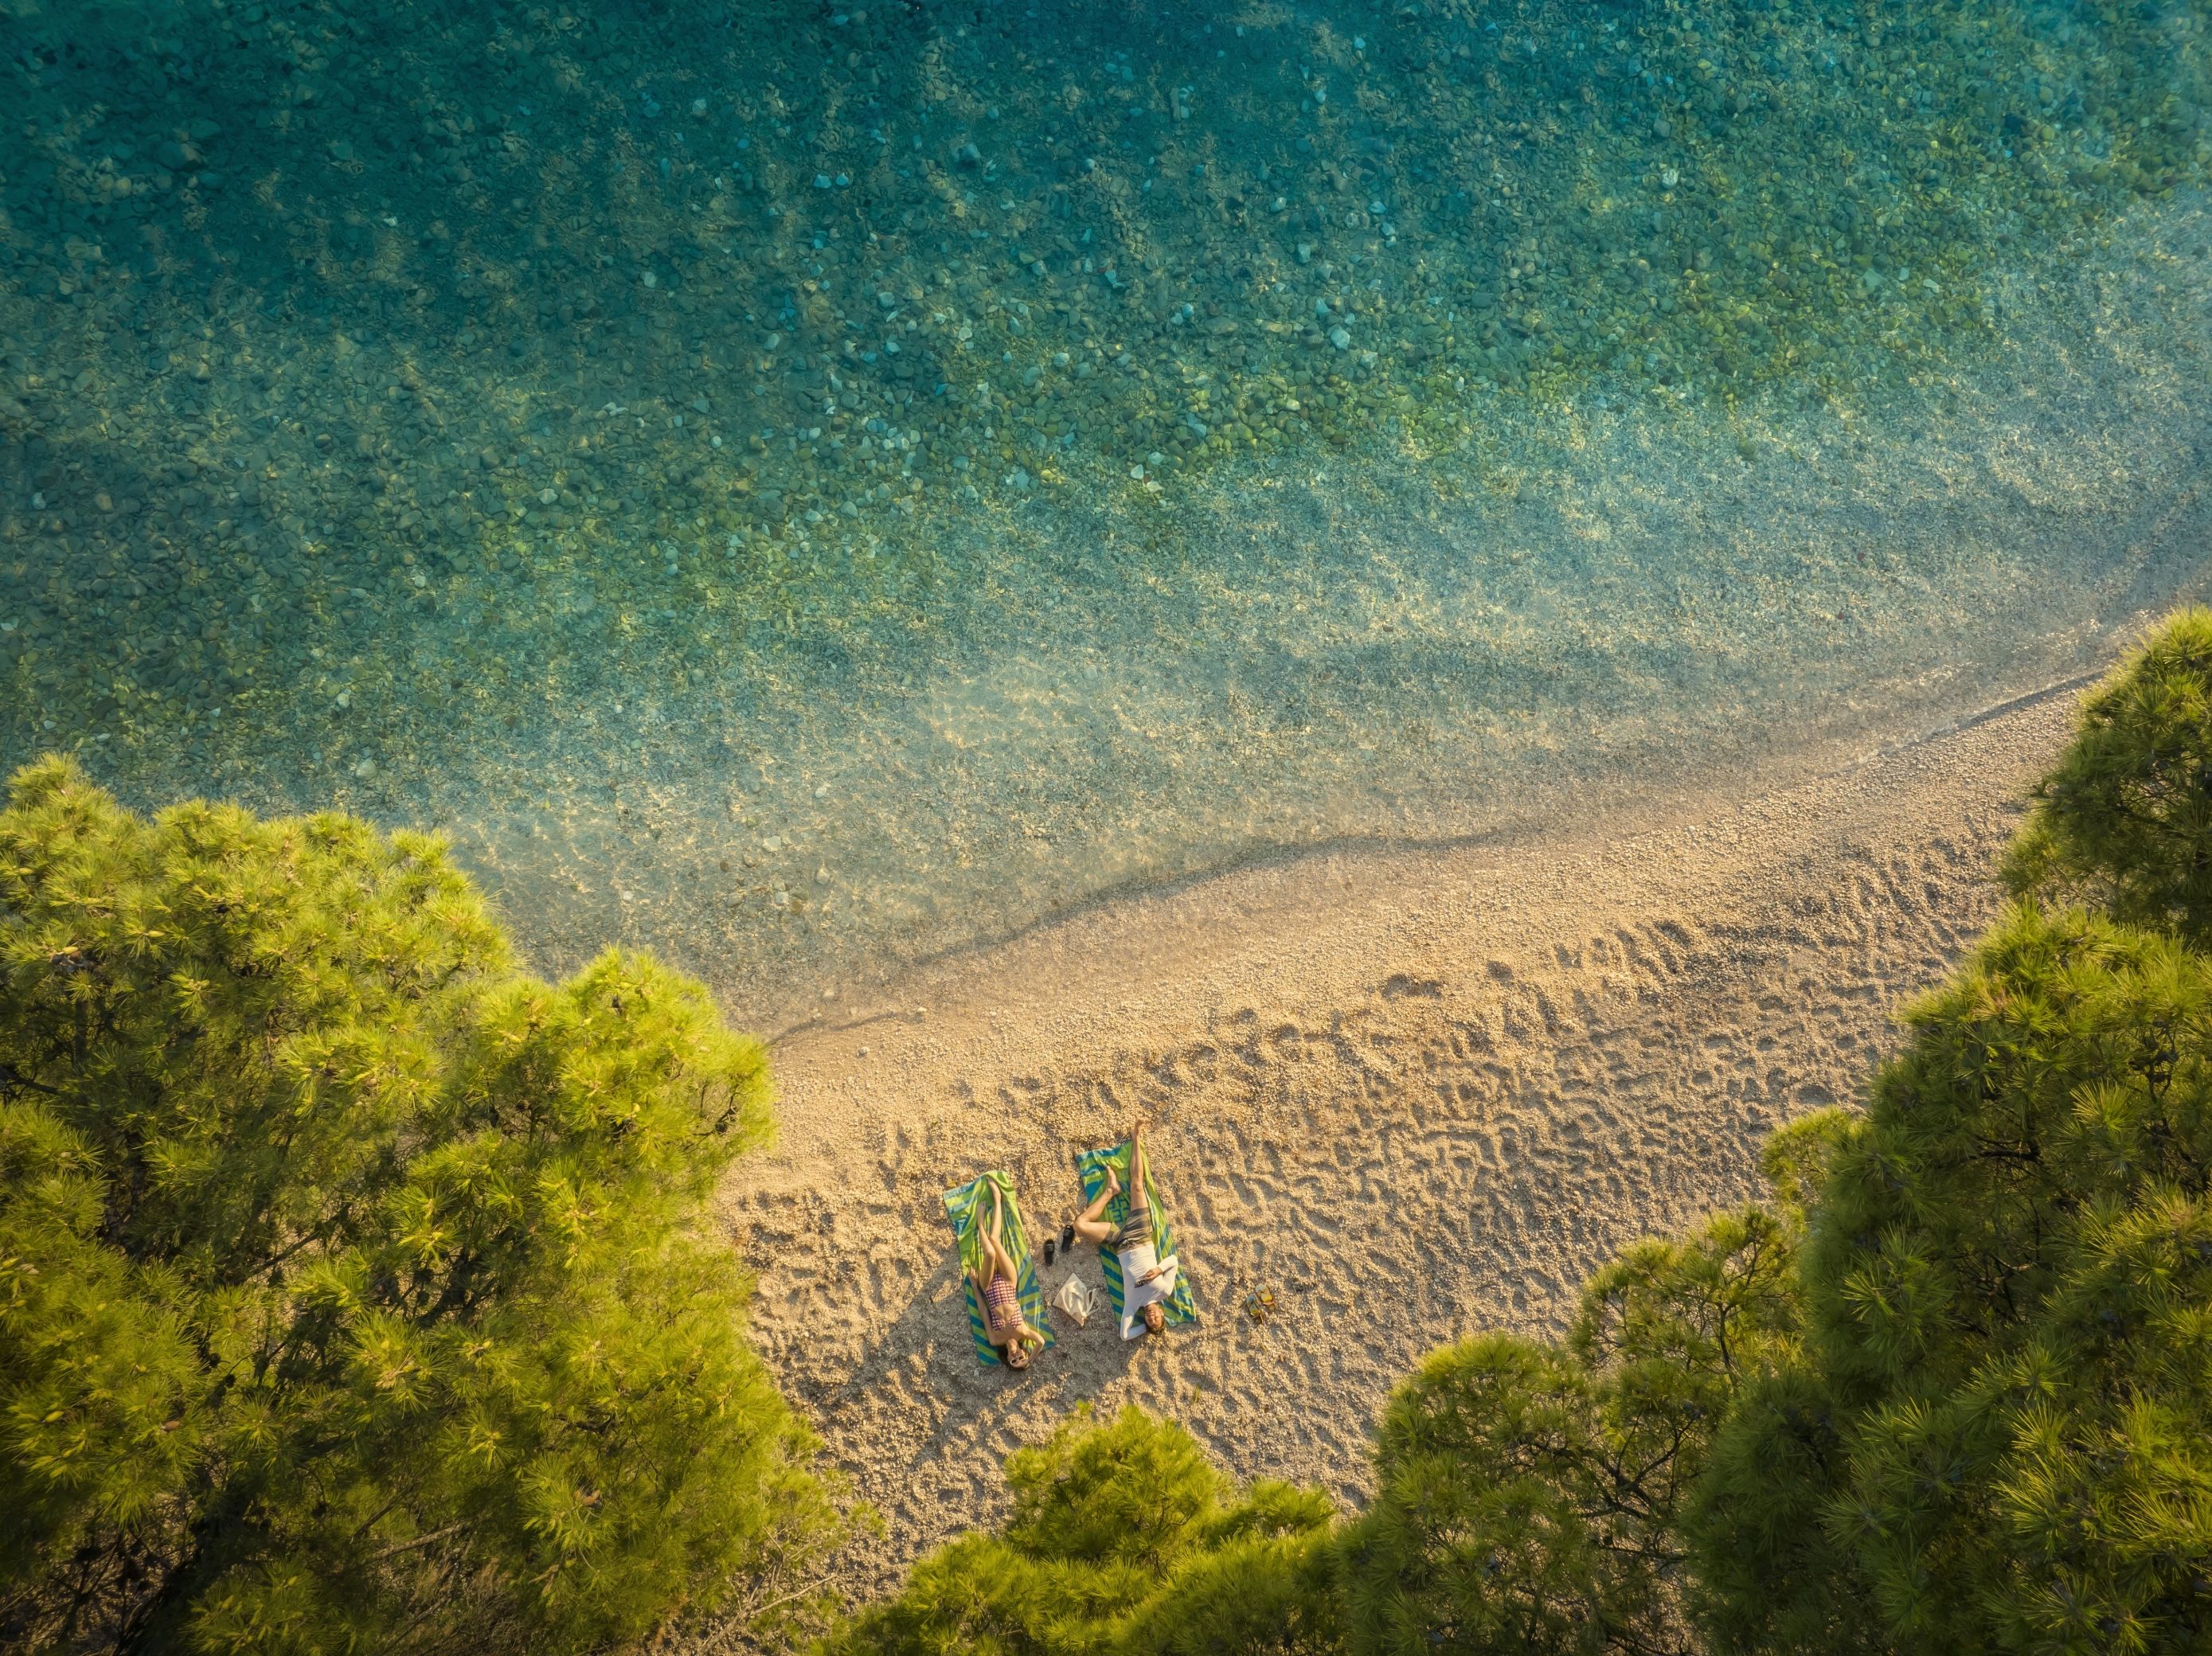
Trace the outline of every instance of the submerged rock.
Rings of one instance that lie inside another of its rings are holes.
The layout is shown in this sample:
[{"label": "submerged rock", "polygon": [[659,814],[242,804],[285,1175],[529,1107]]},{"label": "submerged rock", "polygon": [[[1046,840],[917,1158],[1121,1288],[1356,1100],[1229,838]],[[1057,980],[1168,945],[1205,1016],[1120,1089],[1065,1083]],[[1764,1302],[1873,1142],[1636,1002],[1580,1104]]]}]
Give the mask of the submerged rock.
[{"label": "submerged rock", "polygon": [[[287,565],[264,585],[224,572],[136,613],[173,649],[189,637],[239,682],[286,682],[302,636],[410,671],[413,634],[343,592],[414,593],[448,610],[392,608],[472,660],[472,616],[526,630],[591,619],[593,639],[668,608],[666,561],[636,549],[653,540],[687,548],[689,587],[732,638],[872,602],[904,552],[863,559],[823,543],[900,530],[911,501],[955,481],[982,497],[1095,488],[1130,499],[1254,449],[1331,446],[1402,428],[1453,441],[1484,399],[1611,374],[1675,394],[1747,395],[1781,380],[1814,394],[1911,373],[1986,337],[2002,316],[1981,273],[2039,256],[2129,200],[2204,177],[2206,145],[2160,20],[2123,10],[2058,37],[2012,13],[1946,0],[1834,61],[1825,25],[1795,12],[1698,9],[1691,31],[1647,15],[1533,17],[1510,49],[1435,8],[1411,10],[1368,50],[1322,57],[1272,22],[1076,52],[1064,30],[921,12],[833,24],[793,8],[739,41],[643,34],[617,54],[588,18],[507,17],[489,96],[490,15],[396,6],[342,12],[311,0],[296,35],[234,12],[226,49],[129,139],[77,136],[80,93],[137,108],[118,54],[23,94],[41,138],[12,182],[49,213],[24,221],[28,279],[0,340],[0,420],[52,434],[100,476],[55,480],[53,514],[15,543],[75,595],[110,552],[155,538]],[[82,712],[82,687],[33,666],[28,621],[12,640],[9,707]],[[605,582],[568,608],[527,572],[578,568]],[[79,604],[51,625],[82,654],[106,624]],[[614,63],[667,99],[604,97]],[[2052,98],[2000,109],[2030,70]],[[254,185],[216,201],[216,162]],[[695,566],[733,535],[747,552]]]}]

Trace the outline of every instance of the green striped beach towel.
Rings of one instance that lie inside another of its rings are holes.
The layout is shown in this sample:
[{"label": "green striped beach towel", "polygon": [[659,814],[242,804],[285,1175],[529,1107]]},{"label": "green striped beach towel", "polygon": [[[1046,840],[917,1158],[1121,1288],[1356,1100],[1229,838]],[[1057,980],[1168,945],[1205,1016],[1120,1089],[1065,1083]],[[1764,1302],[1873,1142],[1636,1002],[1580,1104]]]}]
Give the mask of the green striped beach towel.
[{"label": "green striped beach towel", "polygon": [[1003,1364],[1001,1354],[988,1338],[985,1318],[971,1272],[981,1269],[985,1254],[980,1230],[989,1215],[993,1185],[1002,1192],[1006,1219],[1006,1247],[1018,1265],[1018,1296],[1024,1320],[1044,1338],[1047,1349],[1057,1343],[1046,1318],[1045,1300],[1016,1200],[1013,1181],[1005,1172],[994,1170],[945,1193],[942,1198],[957,1239],[971,1334],[979,1359],[988,1364]]},{"label": "green striped beach towel", "polygon": [[[1124,1189],[1108,1204],[1103,1217],[1116,1227],[1127,1217],[1129,1204],[1127,1187],[1131,1146],[1126,1141],[1117,1145],[1090,1150],[1077,1156],[1076,1163],[1087,1206],[1105,1186],[1107,1169],[1112,1168],[1121,1180]],[[1164,1260],[1176,1251],[1170,1225],[1156,1182],[1148,1166],[1146,1185],[1156,1254]],[[1188,1270],[1178,1268],[1174,1294],[1164,1302],[1170,1325],[1188,1324],[1198,1319]],[[1119,1256],[1110,1248],[1101,1248],[1102,1266],[1117,1322],[1123,1317],[1124,1287]]]}]

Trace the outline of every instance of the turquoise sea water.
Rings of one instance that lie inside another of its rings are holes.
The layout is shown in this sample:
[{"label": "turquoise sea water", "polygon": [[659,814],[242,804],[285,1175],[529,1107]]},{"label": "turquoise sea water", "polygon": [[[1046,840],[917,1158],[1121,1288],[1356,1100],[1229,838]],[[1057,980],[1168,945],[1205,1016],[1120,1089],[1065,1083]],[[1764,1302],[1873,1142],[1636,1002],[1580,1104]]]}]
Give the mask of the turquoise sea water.
[{"label": "turquoise sea water", "polygon": [[450,831],[549,967],[613,938],[666,949],[750,1020],[783,1023],[927,956],[1113,892],[1323,840],[1441,837],[1560,822],[1649,792],[1745,780],[1814,743],[1900,734],[2104,659],[2112,631],[2200,585],[2207,340],[2205,4],[907,4],[860,7],[13,1],[3,11],[11,112],[0,136],[0,760],[63,747],[140,804],[216,791],[268,810],[339,806]]}]

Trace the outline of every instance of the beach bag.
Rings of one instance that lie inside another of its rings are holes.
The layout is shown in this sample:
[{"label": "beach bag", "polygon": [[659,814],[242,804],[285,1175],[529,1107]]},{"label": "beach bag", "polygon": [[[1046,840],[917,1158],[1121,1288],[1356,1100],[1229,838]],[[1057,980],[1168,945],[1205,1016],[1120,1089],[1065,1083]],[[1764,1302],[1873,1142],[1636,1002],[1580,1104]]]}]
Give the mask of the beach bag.
[{"label": "beach bag", "polygon": [[1054,1303],[1080,1326],[1085,1326],[1097,1302],[1097,1295],[1081,1277],[1071,1277],[1062,1286]]}]

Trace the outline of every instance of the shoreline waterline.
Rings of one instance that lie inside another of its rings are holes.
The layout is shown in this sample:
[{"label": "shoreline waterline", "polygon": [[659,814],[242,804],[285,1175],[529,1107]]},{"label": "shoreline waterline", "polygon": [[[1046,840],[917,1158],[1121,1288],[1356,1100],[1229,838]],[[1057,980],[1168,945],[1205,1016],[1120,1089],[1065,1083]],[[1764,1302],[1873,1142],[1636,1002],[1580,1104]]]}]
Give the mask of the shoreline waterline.
[{"label": "shoreline waterline", "polygon": [[[1444,859],[1486,857],[1503,862],[1540,858],[1552,850],[1582,855],[1617,838],[1633,845],[1677,833],[1694,842],[1709,828],[1717,807],[1736,808],[1784,796],[1846,786],[1871,768],[1932,751],[1984,725],[2020,720],[2058,701],[2070,701],[2100,682],[2160,616],[2146,613],[2138,626],[2115,635],[2108,658],[2086,671],[2025,690],[1908,735],[1868,743],[1845,738],[1779,755],[1741,789],[1720,790],[1711,784],[1617,792],[1572,825],[1553,820],[1521,819],[1466,834],[1426,840],[1342,839],[1310,845],[1256,847],[1246,857],[1171,880],[1103,892],[1004,934],[979,938],[910,963],[889,982],[848,1006],[810,1011],[795,1022],[757,1032],[770,1049],[786,1052],[903,1019],[914,1001],[944,997],[944,984],[988,973],[1031,951],[1064,960],[1082,956],[1100,940],[1109,940],[1106,955],[1127,957],[1119,943],[1142,932],[1154,913],[1212,909],[1243,919],[1304,913],[1308,930],[1322,924],[1311,898],[1321,888],[1373,889]],[[979,1007],[984,1000],[969,990],[961,998]],[[1118,964],[1111,968],[1133,980],[1139,974]]]},{"label": "shoreline waterline", "polygon": [[[627,725],[601,707],[466,789],[471,819],[432,811],[548,961],[571,965],[607,938],[665,949],[713,986],[739,1019],[775,1028],[894,980],[913,966],[1101,900],[1342,840],[1420,842],[1504,832],[1724,775],[1797,775],[1801,750],[1851,751],[1911,736],[2109,660],[2112,636],[2204,591],[2212,515],[2203,490],[2203,276],[2202,203],[2167,208],[2122,253],[2016,318],[2016,344],[1976,376],[1926,388],[1913,404],[1766,416],[1691,408],[1598,409],[1595,387],[1470,470],[1367,453],[1240,478],[1164,524],[1182,555],[1148,564],[1129,523],[1054,506],[970,528],[969,544],[1002,571],[1038,571],[1062,548],[1064,581],[1001,586],[1004,610],[962,616],[926,649],[865,653],[787,692],[773,719],[704,687]],[[552,810],[501,822],[483,805],[563,773],[576,779]],[[1755,459],[1735,447],[1742,429],[1762,434]],[[1086,567],[1064,548],[1104,548]]]}]

